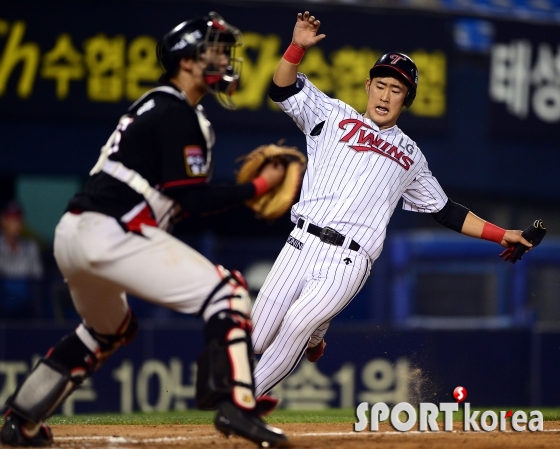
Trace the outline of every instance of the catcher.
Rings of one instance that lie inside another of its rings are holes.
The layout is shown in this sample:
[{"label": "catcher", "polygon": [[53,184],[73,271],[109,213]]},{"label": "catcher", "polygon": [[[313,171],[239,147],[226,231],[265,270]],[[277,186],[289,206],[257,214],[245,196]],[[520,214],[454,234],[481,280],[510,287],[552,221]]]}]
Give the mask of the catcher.
[{"label": "catcher", "polygon": [[[237,434],[263,447],[280,447],[289,443],[282,430],[267,425],[260,416],[262,402],[255,399],[252,363],[250,301],[245,281],[240,274],[215,265],[166,231],[171,217],[177,217],[179,209],[188,216],[212,212],[262,195],[279,184],[284,177],[284,166],[274,161],[261,165],[254,180],[231,187],[209,184],[214,133],[199,102],[206,93],[213,93],[223,106],[233,108],[231,98],[239,79],[239,62],[234,53],[241,40],[241,33],[215,13],[181,23],[164,36],[158,47],[158,57],[164,69],[159,87],[148,92],[130,107],[107,142],[83,190],[72,198],[56,229],[54,251],[57,263],[68,284],[74,305],[82,320],[81,324],[52,347],[18,386],[7,402],[8,409],[0,435],[3,446],[47,446],[53,443],[52,431],[45,422],[63,401],[102,365],[120,346],[134,340],[139,324],[127,302],[126,292],[156,304],[184,313],[198,315],[204,322],[205,347],[197,361],[196,402],[200,409],[217,409],[214,424],[225,435]],[[184,342],[185,354],[189,351],[189,342]]]}]

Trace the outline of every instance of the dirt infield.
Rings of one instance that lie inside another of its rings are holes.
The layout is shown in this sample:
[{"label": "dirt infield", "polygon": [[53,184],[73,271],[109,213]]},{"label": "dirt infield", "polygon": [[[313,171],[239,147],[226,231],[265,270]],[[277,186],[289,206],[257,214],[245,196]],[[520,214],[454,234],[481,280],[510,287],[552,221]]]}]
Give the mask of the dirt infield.
[{"label": "dirt infield", "polygon": [[[466,448],[487,449],[534,448],[544,449],[560,447],[560,421],[549,421],[544,423],[544,432],[462,432],[460,423],[456,423],[454,432],[396,432],[388,425],[381,425],[380,432],[371,432],[367,430],[357,433],[353,431],[353,424],[288,424],[280,426],[289,435],[294,447],[307,449],[334,447],[348,449],[369,447],[377,449],[410,449],[414,448],[431,449]],[[115,448],[122,449],[136,447],[161,449],[167,447],[196,449],[221,448],[244,449],[255,448],[255,445],[237,437],[225,438],[209,425],[160,425],[148,426],[132,425],[128,426],[106,425],[52,425],[56,448]]]}]

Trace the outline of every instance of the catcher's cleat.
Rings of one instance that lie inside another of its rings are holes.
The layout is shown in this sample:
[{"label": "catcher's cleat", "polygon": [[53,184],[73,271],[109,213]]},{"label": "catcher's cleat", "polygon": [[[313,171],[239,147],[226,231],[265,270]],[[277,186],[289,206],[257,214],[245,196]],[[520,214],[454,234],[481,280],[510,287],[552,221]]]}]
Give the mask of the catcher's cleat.
[{"label": "catcher's cleat", "polygon": [[11,411],[9,411],[5,416],[5,421],[0,432],[0,441],[3,445],[23,447],[41,447],[53,445],[53,438],[51,428],[46,424],[41,424],[39,430],[35,436],[28,436],[24,427],[26,421]]},{"label": "catcher's cleat", "polygon": [[216,428],[227,437],[231,435],[237,435],[245,438],[255,443],[260,447],[267,448],[278,447],[283,448],[292,447],[286,435],[279,429],[268,425],[253,411],[246,411],[239,408],[229,401],[223,401],[218,405],[218,410],[214,422]]},{"label": "catcher's cleat", "polygon": [[311,347],[308,347],[305,352],[307,360],[311,362],[315,362],[323,355],[326,344],[324,337],[319,344],[315,346]]},{"label": "catcher's cleat", "polygon": [[260,416],[264,416],[270,414],[277,406],[279,401],[276,397],[269,395],[263,395],[257,398],[256,397],[256,401],[255,412]]}]

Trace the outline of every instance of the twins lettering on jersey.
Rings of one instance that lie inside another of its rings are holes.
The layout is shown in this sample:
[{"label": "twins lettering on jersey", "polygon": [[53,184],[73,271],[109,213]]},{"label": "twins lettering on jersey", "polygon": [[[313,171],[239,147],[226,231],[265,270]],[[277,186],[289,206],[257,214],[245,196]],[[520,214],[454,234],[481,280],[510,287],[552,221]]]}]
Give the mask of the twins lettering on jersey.
[{"label": "twins lettering on jersey", "polygon": [[372,131],[372,127],[360,120],[356,119],[344,119],[339,124],[339,128],[348,131],[341,137],[340,142],[351,143],[347,146],[358,152],[371,151],[384,156],[399,164],[403,168],[408,171],[411,166],[415,162],[409,156],[405,155],[405,150],[410,153],[412,152],[412,146],[401,149],[383,139]]}]

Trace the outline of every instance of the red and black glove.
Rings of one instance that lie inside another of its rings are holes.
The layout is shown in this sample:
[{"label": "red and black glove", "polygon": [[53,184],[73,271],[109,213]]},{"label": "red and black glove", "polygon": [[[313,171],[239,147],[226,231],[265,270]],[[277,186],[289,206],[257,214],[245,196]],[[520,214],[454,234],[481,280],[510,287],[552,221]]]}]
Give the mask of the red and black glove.
[{"label": "red and black glove", "polygon": [[[533,245],[533,248],[539,245],[546,234],[546,228],[545,228],[542,220],[538,219],[530,226],[522,232],[522,236]],[[520,243],[516,243],[503,251],[499,256],[504,258],[504,261],[510,261],[513,265],[517,260],[521,260],[523,254],[531,248]]]}]

